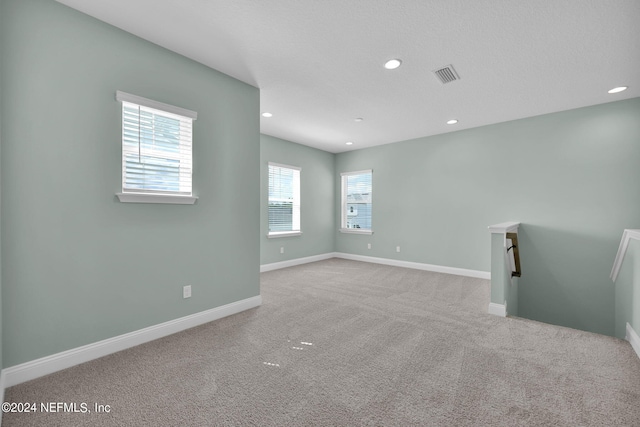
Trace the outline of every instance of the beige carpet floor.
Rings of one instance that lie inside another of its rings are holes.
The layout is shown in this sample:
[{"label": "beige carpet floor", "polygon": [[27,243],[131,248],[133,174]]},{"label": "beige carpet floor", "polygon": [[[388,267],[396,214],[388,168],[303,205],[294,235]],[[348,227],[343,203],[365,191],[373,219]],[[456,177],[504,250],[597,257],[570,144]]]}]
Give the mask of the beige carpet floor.
[{"label": "beige carpet floor", "polygon": [[2,426],[495,426],[640,426],[640,360],[627,342],[609,337],[516,318],[500,318],[486,314],[489,297],[489,282],[485,280],[336,259],[261,274],[263,306],[10,388],[5,393],[6,402],[67,402],[110,405],[110,413],[56,413],[4,414]]}]

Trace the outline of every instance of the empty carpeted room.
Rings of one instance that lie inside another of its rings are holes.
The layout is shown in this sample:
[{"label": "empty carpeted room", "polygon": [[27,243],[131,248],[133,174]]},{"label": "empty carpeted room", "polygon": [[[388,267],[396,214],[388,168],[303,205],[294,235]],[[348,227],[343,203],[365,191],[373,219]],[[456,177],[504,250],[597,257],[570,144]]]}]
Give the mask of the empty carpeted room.
[{"label": "empty carpeted room", "polygon": [[0,0],[0,388],[3,426],[325,426],[528,426],[532,425],[631,426],[640,424],[640,51],[640,2],[633,0],[500,1],[440,0],[278,0],[267,2],[248,0]]}]

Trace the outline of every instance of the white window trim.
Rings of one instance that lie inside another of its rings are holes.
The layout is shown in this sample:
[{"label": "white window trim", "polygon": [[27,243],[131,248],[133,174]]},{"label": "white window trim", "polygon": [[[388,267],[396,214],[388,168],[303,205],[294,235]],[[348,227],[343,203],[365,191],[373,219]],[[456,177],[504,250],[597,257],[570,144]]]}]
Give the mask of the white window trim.
[{"label": "white window trim", "polygon": [[[298,236],[302,235],[301,206],[300,202],[300,210],[299,214],[300,216],[299,220],[300,228],[299,230],[287,231],[269,231],[267,235],[268,238],[274,238],[289,237]],[[272,166],[276,167],[285,168],[298,171],[299,173],[299,180],[298,185],[301,186],[302,177],[301,172],[302,168],[300,167],[284,164],[273,162],[268,162],[268,166]],[[298,191],[301,193],[301,187]],[[300,201],[301,199],[301,194],[300,195]],[[268,200],[268,194],[267,197]]]},{"label": "white window trim", "polygon": [[349,228],[341,228],[338,230],[342,233],[349,234],[355,234],[372,235],[374,231],[370,230],[366,230]]},{"label": "white window trim", "polygon": [[344,185],[344,177],[346,176],[364,174],[368,173],[373,174],[372,168],[367,170],[353,171],[347,172],[343,172],[339,175],[341,175],[341,228],[339,228],[340,233],[351,234],[373,235],[373,229],[364,229],[346,228],[344,227],[346,215],[344,210],[346,202],[346,189]]},{"label": "white window trim", "polygon": [[193,196],[158,194],[138,193],[132,193],[128,192],[126,193],[115,193],[121,203],[142,203],[165,204],[194,204],[198,199],[198,197]]},{"label": "white window trim", "polygon": [[277,167],[286,168],[294,170],[301,171],[302,168],[300,167],[289,165],[272,162],[268,162],[268,165]]},{"label": "white window trim", "polygon": [[135,95],[120,91],[116,91],[116,100],[122,102],[127,102],[136,104],[155,109],[164,111],[196,120],[197,118],[197,112],[179,107],[149,99]]},{"label": "white window trim", "polygon": [[[195,204],[198,198],[195,196],[164,194],[140,193],[130,192],[115,193],[121,203],[141,203],[164,204]],[[189,118],[193,120],[197,120],[197,112],[146,98],[118,90],[116,93],[116,100],[120,102],[126,102],[136,104]]]},{"label": "white window trim", "polygon": [[302,231],[279,231],[277,232],[271,232],[266,236],[269,238],[276,238],[287,237],[300,236],[302,235]]},{"label": "white window trim", "polygon": [[374,172],[373,171],[372,169],[368,169],[368,170],[355,171],[349,172],[343,172],[341,173],[341,177],[346,176],[363,174],[370,173]]}]

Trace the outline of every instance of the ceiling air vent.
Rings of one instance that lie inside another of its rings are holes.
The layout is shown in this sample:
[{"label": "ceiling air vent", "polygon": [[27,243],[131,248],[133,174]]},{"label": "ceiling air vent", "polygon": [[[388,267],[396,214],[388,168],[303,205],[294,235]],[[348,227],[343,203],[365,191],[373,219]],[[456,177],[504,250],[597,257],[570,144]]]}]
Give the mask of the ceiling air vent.
[{"label": "ceiling air vent", "polygon": [[452,65],[447,65],[447,66],[434,70],[433,72],[440,81],[440,82],[444,84],[457,80],[461,79],[460,78],[454,69]]}]

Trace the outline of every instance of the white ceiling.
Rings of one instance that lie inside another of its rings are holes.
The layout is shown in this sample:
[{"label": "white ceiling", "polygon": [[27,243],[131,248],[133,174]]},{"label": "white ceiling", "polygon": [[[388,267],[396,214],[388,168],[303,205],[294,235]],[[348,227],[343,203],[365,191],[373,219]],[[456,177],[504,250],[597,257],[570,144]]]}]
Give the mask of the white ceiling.
[{"label": "white ceiling", "polygon": [[[261,111],[272,112],[273,118],[260,118],[263,133],[335,153],[640,96],[640,0],[194,0],[58,0],[67,5],[261,89]],[[443,86],[431,71],[452,63],[461,79]],[[400,58],[404,64],[396,70],[386,70],[382,64],[390,58]],[[630,89],[612,96],[606,90],[623,85]],[[444,123],[453,117],[460,121],[455,126]]]}]

